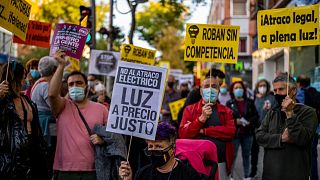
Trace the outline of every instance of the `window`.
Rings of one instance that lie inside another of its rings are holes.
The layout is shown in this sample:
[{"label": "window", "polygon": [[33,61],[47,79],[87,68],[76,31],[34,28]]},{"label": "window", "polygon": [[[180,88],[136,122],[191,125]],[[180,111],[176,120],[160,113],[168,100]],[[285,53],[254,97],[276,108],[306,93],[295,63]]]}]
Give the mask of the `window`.
[{"label": "window", "polygon": [[247,0],[233,0],[233,15],[238,16],[247,15],[247,8],[246,3],[247,5]]},{"label": "window", "polygon": [[246,53],[247,51],[247,37],[240,37],[239,44],[239,52],[242,53]]}]

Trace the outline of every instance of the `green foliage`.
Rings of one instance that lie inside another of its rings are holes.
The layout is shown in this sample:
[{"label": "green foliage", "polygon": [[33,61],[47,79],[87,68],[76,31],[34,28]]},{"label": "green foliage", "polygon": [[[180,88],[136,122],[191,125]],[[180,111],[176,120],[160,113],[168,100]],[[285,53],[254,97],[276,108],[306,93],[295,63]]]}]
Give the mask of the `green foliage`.
[{"label": "green foliage", "polygon": [[23,57],[19,57],[21,58],[22,65],[23,64],[25,65],[27,61],[33,58],[38,59],[42,58],[44,56],[48,56],[49,54],[49,49],[45,48],[35,48],[31,50],[31,53]]},{"label": "green foliage", "polygon": [[[55,0],[51,1],[47,1],[43,3],[40,7],[39,13],[35,15],[36,20],[39,20],[48,22],[52,23],[52,27],[56,27],[54,26],[61,21],[68,23],[79,24],[80,16],[80,12],[79,7],[82,5],[89,7],[90,5],[88,1],[88,0]],[[106,4],[101,1],[100,5],[96,5],[96,25],[97,29],[103,26],[105,18],[106,13],[109,11],[109,5]]]},{"label": "green foliage", "polygon": [[166,27],[173,27],[178,30],[182,31],[184,26],[184,20],[190,15],[187,13],[188,9],[182,4],[176,4],[172,5],[168,4],[163,4],[155,2],[150,2],[149,5],[144,5],[144,11],[136,13],[137,24],[136,29],[139,33],[141,39],[146,40],[150,45],[155,46],[155,39],[163,36],[162,32],[161,30]]},{"label": "green foliage", "polygon": [[154,47],[161,52],[161,60],[165,60],[170,62],[171,68],[178,69],[182,69],[186,72],[190,72],[187,68],[185,63],[183,59],[183,37],[182,32],[184,28],[185,20],[189,17],[188,8],[181,3],[172,3],[150,2],[148,6],[144,6],[144,11],[137,13],[137,31],[139,32],[140,38],[147,41],[150,45]]}]

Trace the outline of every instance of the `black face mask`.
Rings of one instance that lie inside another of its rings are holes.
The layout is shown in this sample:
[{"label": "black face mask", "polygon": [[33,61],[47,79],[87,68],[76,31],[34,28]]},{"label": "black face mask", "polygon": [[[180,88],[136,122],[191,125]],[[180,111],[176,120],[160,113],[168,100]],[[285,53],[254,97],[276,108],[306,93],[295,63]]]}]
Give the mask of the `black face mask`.
[{"label": "black face mask", "polygon": [[188,96],[189,92],[189,90],[184,90],[182,91],[181,92],[181,97],[184,98]]},{"label": "black face mask", "polygon": [[173,88],[174,84],[174,82],[167,82],[167,84],[169,88]]},{"label": "black face mask", "polygon": [[162,155],[158,155],[152,154],[150,157],[151,162],[152,166],[152,167],[156,168],[164,166],[170,159],[170,155],[168,151],[166,152],[161,152]]},{"label": "black face mask", "polygon": [[286,95],[283,95],[275,94],[275,98],[278,104],[279,107],[280,105],[280,108],[283,101],[286,97]]},{"label": "black face mask", "polygon": [[151,162],[153,168],[156,168],[164,166],[170,159],[171,157],[169,153],[169,150],[172,149],[173,145],[171,145],[165,150],[148,150],[147,148],[144,150],[146,155],[150,158]]}]

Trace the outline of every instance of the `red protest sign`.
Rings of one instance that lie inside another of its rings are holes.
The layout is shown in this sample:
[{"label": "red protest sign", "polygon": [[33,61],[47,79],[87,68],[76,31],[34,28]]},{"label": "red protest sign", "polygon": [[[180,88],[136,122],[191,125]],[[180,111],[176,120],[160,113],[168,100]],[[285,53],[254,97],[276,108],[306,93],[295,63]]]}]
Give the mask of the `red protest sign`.
[{"label": "red protest sign", "polygon": [[32,21],[30,20],[28,25],[28,29],[26,37],[26,41],[21,40],[19,37],[15,36],[14,35],[13,42],[16,43],[31,45],[47,48],[51,47],[50,46],[51,25],[52,24],[43,22],[36,21]]}]

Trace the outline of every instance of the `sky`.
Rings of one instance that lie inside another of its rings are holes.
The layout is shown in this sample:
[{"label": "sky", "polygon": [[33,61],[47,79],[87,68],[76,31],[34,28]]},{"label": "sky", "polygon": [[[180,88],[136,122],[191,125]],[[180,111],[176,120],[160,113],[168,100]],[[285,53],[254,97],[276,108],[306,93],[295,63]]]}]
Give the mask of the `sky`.
[{"label": "sky", "polygon": [[[199,5],[197,8],[196,5],[191,5],[191,0],[184,0],[184,4],[190,6],[192,11],[191,18],[186,22],[189,23],[196,23],[201,24],[207,23],[207,19],[209,12],[210,5],[211,0],[206,0],[206,3],[207,2],[205,6]],[[126,36],[126,38],[128,34],[130,29],[131,21],[131,14],[129,13],[125,15],[119,13],[116,9],[116,4],[114,4],[114,14],[115,16],[113,20],[114,25],[118,26],[122,29]],[[117,3],[118,10],[121,12],[126,12],[130,10],[126,0],[115,0]],[[135,32],[134,40],[133,38],[134,45],[147,48],[151,48],[149,44],[146,42],[138,39],[138,36]],[[146,4],[140,4],[138,7],[137,11],[141,11],[143,6],[148,3],[144,3]],[[153,0],[148,0],[151,1]]]}]

